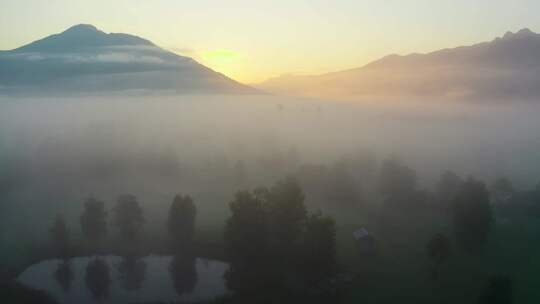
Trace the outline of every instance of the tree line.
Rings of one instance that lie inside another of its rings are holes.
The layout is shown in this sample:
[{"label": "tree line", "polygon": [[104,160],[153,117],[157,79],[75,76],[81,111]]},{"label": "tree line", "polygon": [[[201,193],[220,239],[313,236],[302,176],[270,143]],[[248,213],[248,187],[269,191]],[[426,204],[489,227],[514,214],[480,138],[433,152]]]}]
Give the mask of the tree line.
[{"label": "tree line", "polygon": [[[84,203],[84,209],[79,219],[81,231],[84,239],[91,252],[99,254],[106,252],[105,241],[109,233],[109,220],[112,226],[117,229],[120,245],[126,255],[135,255],[139,250],[138,246],[145,223],[145,219],[142,207],[134,195],[121,195],[112,209],[112,218],[109,219],[109,212],[106,210],[104,202],[93,197],[88,198]],[[180,250],[191,250],[193,237],[195,231],[196,207],[190,196],[180,194],[175,196],[170,206],[166,227],[168,231],[174,248]],[[52,245],[57,257],[67,258],[71,255],[72,243],[70,231],[63,215],[58,215],[50,229]]]},{"label": "tree line", "polygon": [[[268,295],[281,296],[295,292],[300,293],[307,290],[314,292],[324,285],[326,291],[331,290],[329,283],[337,270],[336,256],[335,225],[334,220],[319,211],[308,213],[304,202],[305,196],[296,180],[288,178],[278,182],[270,188],[261,187],[237,192],[230,203],[231,217],[227,220],[224,234],[226,259],[231,265],[225,277],[229,289],[235,291],[235,301],[250,300],[256,297],[262,301],[271,299]],[[175,258],[170,266],[173,270],[192,268],[194,258],[192,250],[197,210],[192,198],[187,195],[177,195],[170,206],[166,226],[172,241]],[[111,224],[117,229],[126,259],[126,268],[137,269],[129,266],[130,261],[136,264],[136,258],[128,258],[137,254],[137,246],[145,221],[142,208],[136,198],[131,195],[121,195],[112,209]],[[105,253],[104,242],[109,232],[108,227],[109,213],[106,209],[104,202],[92,197],[84,201],[84,209],[80,217],[81,230],[85,240],[94,253]],[[52,242],[57,256],[66,259],[70,256],[70,232],[63,217],[58,216],[50,229]],[[98,269],[104,263],[97,258],[90,266]],[[187,271],[174,271],[181,276]],[[180,277],[177,281],[186,281]]]},{"label": "tree line", "polygon": [[[227,219],[223,236],[225,257],[230,264],[226,277],[227,286],[234,291],[234,302],[247,302],[255,300],[270,303],[286,299],[294,299],[296,295],[314,294],[319,300],[328,295],[337,296],[336,279],[339,270],[336,258],[336,225],[334,219],[325,215],[320,211],[308,212],[302,185],[311,173],[306,171],[299,179],[291,177],[281,180],[272,186],[238,191],[229,205],[231,216]],[[519,195],[507,179],[499,179],[489,187],[483,182],[471,177],[464,179],[451,171],[443,172],[433,192],[419,189],[415,171],[395,160],[386,160],[382,165],[375,185],[382,201],[381,219],[392,227],[393,214],[403,214],[424,208],[434,201],[450,215],[453,236],[438,231],[426,244],[426,255],[432,263],[432,279],[440,277],[440,268],[452,255],[453,250],[462,250],[470,254],[478,254],[485,248],[494,224],[495,208],[504,208]],[[177,195],[170,206],[168,218],[165,224],[171,238],[175,255],[188,255],[194,240],[197,209],[190,195]],[[113,207],[110,222],[117,229],[121,242],[134,253],[146,220],[142,208],[134,196],[122,194]],[[103,202],[93,197],[84,202],[84,210],[80,217],[81,231],[87,243],[97,253],[103,252],[104,241],[109,233],[108,228],[109,214]],[[332,189],[325,197],[345,209],[364,201],[361,188],[356,187],[346,165],[335,167],[332,176],[337,177],[326,189]],[[51,230],[52,240],[58,256],[69,256],[69,230],[64,219],[58,216]],[[504,277],[494,277],[491,285],[503,284],[511,294],[511,281]],[[183,269],[185,259],[179,259],[176,268]],[[452,248],[452,236],[458,248]],[[486,299],[493,295],[485,294]]]}]

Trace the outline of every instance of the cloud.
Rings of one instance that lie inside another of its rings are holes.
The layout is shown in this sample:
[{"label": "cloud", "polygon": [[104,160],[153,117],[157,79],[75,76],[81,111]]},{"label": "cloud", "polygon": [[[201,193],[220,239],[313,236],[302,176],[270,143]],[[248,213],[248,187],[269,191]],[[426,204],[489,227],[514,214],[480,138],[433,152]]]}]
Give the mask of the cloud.
[{"label": "cloud", "polygon": [[180,55],[192,57],[196,55],[197,54],[196,50],[188,47],[172,47],[167,49],[175,53]]},{"label": "cloud", "polygon": [[90,53],[64,53],[60,54],[32,53],[28,53],[18,54],[12,57],[17,59],[21,59],[29,61],[58,60],[63,61],[66,63],[134,63],[161,64],[166,62],[163,59],[156,56],[138,54],[129,52],[111,52],[107,53],[98,54]]},{"label": "cloud", "polygon": [[154,63],[158,64],[160,63],[164,63],[164,60],[158,57],[148,56],[144,56],[136,55],[129,53],[122,53],[119,52],[115,53],[110,53],[94,55],[87,56],[83,55],[65,55],[66,62],[73,63],[80,63],[78,62],[87,63]]}]

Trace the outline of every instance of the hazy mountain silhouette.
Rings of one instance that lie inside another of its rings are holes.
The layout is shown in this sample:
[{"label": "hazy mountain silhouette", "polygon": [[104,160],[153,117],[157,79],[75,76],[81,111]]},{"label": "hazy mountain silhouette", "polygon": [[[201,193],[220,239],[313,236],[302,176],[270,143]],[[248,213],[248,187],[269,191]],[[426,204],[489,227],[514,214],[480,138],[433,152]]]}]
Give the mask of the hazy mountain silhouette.
[{"label": "hazy mountain silhouette", "polygon": [[382,98],[441,98],[487,100],[500,99],[535,99],[540,97],[540,35],[525,28],[515,33],[508,32],[503,36],[492,41],[473,45],[441,50],[426,54],[413,54],[405,56],[390,55],[359,68],[314,76],[284,76],[271,79],[258,86],[271,92],[292,95],[332,98],[337,97],[357,99]]},{"label": "hazy mountain silhouette", "polygon": [[200,64],[191,58],[177,55],[160,48],[151,42],[142,38],[126,34],[114,33],[107,34],[90,25],[81,24],[70,28],[59,34],[53,35],[10,51],[0,51],[0,92],[13,93],[45,93],[49,92],[94,93],[133,90],[166,91],[173,93],[189,93],[244,94],[257,93],[258,91],[235,81]]}]

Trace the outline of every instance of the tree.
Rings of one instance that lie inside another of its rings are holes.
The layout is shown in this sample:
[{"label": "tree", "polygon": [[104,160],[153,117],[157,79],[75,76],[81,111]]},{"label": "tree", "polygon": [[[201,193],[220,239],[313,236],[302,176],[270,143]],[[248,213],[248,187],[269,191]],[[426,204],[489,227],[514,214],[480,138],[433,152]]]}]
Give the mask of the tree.
[{"label": "tree", "polygon": [[389,211],[399,209],[403,210],[403,207],[409,207],[413,204],[418,202],[424,197],[418,196],[416,174],[414,170],[402,164],[396,160],[389,159],[382,163],[378,184],[379,192],[382,196],[386,210]]},{"label": "tree", "polygon": [[458,192],[460,188],[463,181],[458,175],[451,171],[445,171],[441,176],[438,183],[436,187],[436,194],[439,202],[446,206],[450,206]]},{"label": "tree", "polygon": [[488,192],[485,186],[482,182],[470,178],[463,183],[453,203],[453,223],[456,239],[459,245],[467,251],[472,252],[478,251],[484,246],[487,241],[490,230],[493,222],[492,213]]},{"label": "tree", "polygon": [[270,273],[268,266],[269,257],[268,248],[268,233],[267,216],[264,206],[264,201],[268,191],[262,188],[252,192],[244,191],[236,193],[234,200],[229,204],[231,211],[231,216],[227,221],[224,236],[225,237],[226,253],[230,262],[230,267],[225,276],[229,288],[241,295],[248,295],[249,297],[258,295],[260,290],[266,288],[268,285]]},{"label": "tree", "polygon": [[427,243],[427,251],[428,255],[434,264],[434,268],[432,274],[432,278],[437,279],[438,277],[438,270],[440,266],[447,260],[450,255],[451,247],[450,240],[445,235],[441,234],[437,234]]},{"label": "tree", "polygon": [[272,247],[281,251],[288,251],[295,248],[298,243],[307,214],[306,208],[304,202],[305,197],[303,192],[296,180],[292,178],[288,178],[278,182],[266,193],[262,192],[263,196],[267,196],[265,200],[265,207],[268,213],[269,225],[271,231],[272,237],[271,241],[275,243]]},{"label": "tree", "polygon": [[174,199],[169,211],[167,226],[170,233],[173,237],[175,246],[178,249],[182,248],[187,249],[191,248],[195,228],[196,208],[191,197],[187,196],[177,195]]},{"label": "tree", "polygon": [[80,218],[81,229],[84,236],[95,250],[99,246],[106,236],[107,232],[107,220],[106,222],[107,214],[103,202],[91,197],[85,201],[84,206],[84,210]]},{"label": "tree", "polygon": [[483,293],[480,297],[478,301],[479,304],[511,304],[513,301],[513,286],[512,281],[509,277],[503,276],[492,276],[487,287]]},{"label": "tree", "polygon": [[346,162],[343,161],[334,165],[327,177],[326,186],[328,190],[327,197],[328,201],[341,207],[354,207],[361,203],[361,189],[359,185],[355,180],[350,172],[349,167]]},{"label": "tree", "polygon": [[303,256],[300,262],[302,263],[302,271],[306,280],[310,283],[317,283],[333,275],[336,269],[336,234],[335,223],[332,218],[323,216],[320,211],[312,214],[307,218],[305,228],[302,247]]},{"label": "tree", "polygon": [[380,234],[386,234],[386,237],[393,238],[396,234],[396,230],[402,230],[410,228],[410,224],[413,219],[417,217],[419,212],[424,211],[427,202],[431,196],[428,192],[418,190],[417,185],[416,174],[414,170],[406,166],[394,159],[387,159],[382,163],[377,183],[378,189],[382,203],[382,207],[377,220]]},{"label": "tree", "polygon": [[294,179],[289,178],[278,182],[271,189],[259,188],[253,191],[242,191],[237,193],[234,200],[230,203],[231,215],[226,224],[225,233],[226,252],[231,265],[225,276],[228,287],[235,292],[235,303],[267,303],[282,302],[284,296],[298,291],[293,283],[299,278],[304,278],[308,284],[318,283],[331,274],[335,265],[335,229],[333,220],[316,213],[308,217],[304,202],[304,194]]},{"label": "tree", "polygon": [[[229,257],[233,262],[237,261],[241,262],[246,261],[259,260],[266,251],[268,234],[267,233],[267,216],[264,207],[264,199],[256,192],[243,191],[236,193],[235,198],[229,205],[232,213],[226,224],[225,231],[226,250]],[[260,188],[259,191],[265,191]]]},{"label": "tree", "polygon": [[52,244],[55,251],[58,257],[67,258],[69,255],[69,248],[70,250],[69,242],[69,231],[66,223],[62,215],[58,215],[56,218],[54,223],[50,230]]},{"label": "tree", "polygon": [[515,195],[515,191],[513,186],[511,182],[506,178],[498,178],[492,185],[490,189],[492,201],[495,204],[502,204],[510,202]]},{"label": "tree", "polygon": [[135,197],[131,195],[123,195],[118,198],[117,203],[113,210],[114,212],[114,217],[113,222],[118,228],[122,239],[126,245],[131,247],[133,242],[137,241],[143,228],[144,222],[143,211]]},{"label": "tree", "polygon": [[302,189],[304,189],[314,197],[321,198],[321,201],[324,201],[324,207],[326,207],[326,198],[328,198],[328,179],[330,175],[330,170],[324,165],[305,164],[300,166],[295,176],[296,176],[301,185]]},{"label": "tree", "polygon": [[530,205],[529,209],[530,213],[531,214],[537,217],[540,217],[540,183],[538,183],[535,187],[530,193]]}]

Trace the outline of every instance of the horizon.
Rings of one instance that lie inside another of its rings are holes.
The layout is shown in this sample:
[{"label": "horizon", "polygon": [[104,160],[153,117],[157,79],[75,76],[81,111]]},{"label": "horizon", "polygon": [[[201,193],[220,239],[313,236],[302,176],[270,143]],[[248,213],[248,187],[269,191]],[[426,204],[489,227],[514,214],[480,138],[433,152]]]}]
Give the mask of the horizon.
[{"label": "horizon", "polygon": [[[534,15],[535,7],[540,8],[540,4],[530,1],[520,1],[515,3],[451,1],[432,3],[422,0],[417,0],[413,3],[362,1],[358,2],[340,1],[330,4],[319,1],[307,3],[277,4],[237,1],[230,7],[209,0],[199,4],[189,3],[179,4],[167,1],[149,3],[139,2],[116,2],[105,6],[103,1],[73,3],[61,0],[46,4],[33,1],[16,1],[8,0],[0,14],[0,50],[10,50],[64,30],[76,24],[91,24],[108,33],[126,33],[147,39],[165,49],[180,55],[191,57],[214,70],[242,83],[255,84],[284,75],[315,75],[361,67],[373,61],[392,54],[403,55],[415,53],[427,53],[441,49],[463,46],[489,41],[501,36],[508,31],[515,32],[523,28],[538,32],[540,23]],[[21,8],[30,5],[41,12],[39,16],[29,15]],[[58,16],[59,9],[66,13]]]},{"label": "horizon", "polygon": [[0,252],[0,303],[51,304],[304,304],[368,304],[421,303],[502,304],[540,303],[538,287],[540,244],[540,119],[540,1],[390,0],[265,0],[199,1],[155,0],[75,1],[61,0],[0,0]]}]

